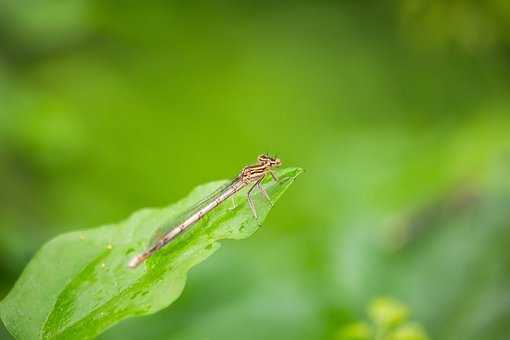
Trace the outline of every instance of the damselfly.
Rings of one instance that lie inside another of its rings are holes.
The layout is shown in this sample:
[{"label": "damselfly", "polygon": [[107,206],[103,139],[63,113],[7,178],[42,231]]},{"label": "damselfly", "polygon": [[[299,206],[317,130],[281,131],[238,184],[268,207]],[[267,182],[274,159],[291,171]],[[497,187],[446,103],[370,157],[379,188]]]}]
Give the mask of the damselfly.
[{"label": "damselfly", "polygon": [[281,165],[280,159],[263,154],[257,158],[257,164],[244,167],[238,176],[230,183],[214,193],[198,205],[198,208],[192,210],[186,215],[182,221],[161,237],[149,248],[143,253],[134,257],[127,265],[132,268],[136,267],[188,229],[193,225],[204,217],[208,213],[232,196],[251,183],[252,185],[247,193],[247,199],[254,218],[258,221],[258,215],[252,197],[253,190],[256,186],[268,201],[272,204],[271,200],[267,192],[261,184],[264,178],[269,174],[275,181],[279,181],[272,170]]}]

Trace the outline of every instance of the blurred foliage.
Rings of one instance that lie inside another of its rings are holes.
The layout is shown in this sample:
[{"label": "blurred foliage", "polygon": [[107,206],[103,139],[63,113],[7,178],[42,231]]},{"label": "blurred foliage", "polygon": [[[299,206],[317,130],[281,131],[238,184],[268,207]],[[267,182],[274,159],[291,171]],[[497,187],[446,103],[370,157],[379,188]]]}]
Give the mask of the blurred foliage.
[{"label": "blurred foliage", "polygon": [[421,326],[408,320],[409,314],[408,308],[397,301],[386,297],[382,297],[373,301],[370,306],[368,313],[370,317],[370,322],[358,322],[342,327],[338,332],[335,339],[340,340],[368,340],[372,339],[377,340],[427,340],[428,338],[425,332]]},{"label": "blurred foliage", "polygon": [[[190,274],[186,291],[172,307],[151,316],[125,321],[102,335],[100,339],[332,339],[339,326],[361,319],[366,302],[386,294],[406,303],[432,339],[507,339],[510,314],[509,230],[510,90],[505,1],[389,2],[385,1],[245,2],[124,2],[122,6],[98,1],[42,1],[37,4],[6,0],[0,4],[0,289],[5,296],[32,255],[46,240],[62,232],[123,219],[131,212],[147,206],[163,206],[178,199],[198,183],[231,176],[261,152],[276,152],[287,165],[300,165],[308,171],[266,222],[263,230],[241,244],[231,243]],[[433,7],[433,19],[422,25],[419,18]],[[449,14],[466,6],[457,21]]]},{"label": "blurred foliage", "polygon": [[369,315],[371,319],[374,323],[380,327],[390,328],[401,324],[407,320],[409,315],[409,311],[408,308],[400,303],[389,298],[379,298],[372,302],[371,306],[369,308]]},{"label": "blurred foliage", "polygon": [[476,52],[494,49],[503,49],[507,52],[510,47],[510,3],[505,0],[488,0],[484,1],[468,0],[412,0],[408,1],[401,1],[401,11],[403,24],[421,44],[445,47],[455,45],[472,52]]}]

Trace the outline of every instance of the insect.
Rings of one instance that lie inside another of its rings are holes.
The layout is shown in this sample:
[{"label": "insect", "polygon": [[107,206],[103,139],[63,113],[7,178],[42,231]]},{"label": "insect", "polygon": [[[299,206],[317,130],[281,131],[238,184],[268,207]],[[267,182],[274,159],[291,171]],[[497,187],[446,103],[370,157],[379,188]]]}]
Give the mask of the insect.
[{"label": "insect", "polygon": [[267,192],[261,184],[263,180],[267,175],[271,175],[274,181],[278,182],[278,178],[272,170],[281,165],[281,159],[264,154],[258,157],[256,164],[244,167],[238,176],[228,184],[215,192],[199,204],[199,208],[191,209],[189,213],[185,215],[184,220],[174,227],[160,238],[149,248],[143,253],[132,258],[128,265],[130,268],[135,268],[159,250],[165,246],[200,220],[207,214],[222,203],[247,186],[252,184],[247,193],[247,199],[254,218],[258,221],[258,215],[252,197],[253,190],[257,187],[268,201],[272,204],[271,200]]}]

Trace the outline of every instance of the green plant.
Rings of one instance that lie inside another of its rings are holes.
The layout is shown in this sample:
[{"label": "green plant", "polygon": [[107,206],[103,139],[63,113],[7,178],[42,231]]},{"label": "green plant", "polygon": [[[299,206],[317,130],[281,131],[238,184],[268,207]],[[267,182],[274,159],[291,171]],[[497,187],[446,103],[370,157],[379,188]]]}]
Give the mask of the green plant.
[{"label": "green plant", "polygon": [[[154,313],[166,307],[178,298],[184,287],[188,271],[216,251],[220,245],[218,241],[224,239],[241,239],[249,236],[260,227],[254,220],[245,200],[239,201],[236,210],[227,204],[220,206],[200,221],[187,233],[149,259],[145,264],[134,270],[127,267],[128,260],[135,254],[145,249],[159,228],[167,224],[189,209],[197,200],[226,182],[212,182],[198,187],[185,198],[173,205],[160,209],[144,209],[135,213],[123,222],[92,229],[63,234],[45,244],[28,265],[10,293],[1,303],[0,310],[2,319],[12,335],[19,339],[88,339],[93,338],[116,323],[126,318]],[[279,171],[280,183],[266,181],[265,185],[275,203],[303,170],[296,168],[288,168]],[[260,221],[264,220],[271,207],[260,200],[258,207]]]},{"label": "green plant", "polygon": [[409,311],[408,307],[391,298],[381,297],[373,301],[368,308],[369,322],[363,321],[350,324],[340,329],[336,335],[335,339],[339,340],[427,340],[428,338],[422,326],[414,322],[409,322]]}]

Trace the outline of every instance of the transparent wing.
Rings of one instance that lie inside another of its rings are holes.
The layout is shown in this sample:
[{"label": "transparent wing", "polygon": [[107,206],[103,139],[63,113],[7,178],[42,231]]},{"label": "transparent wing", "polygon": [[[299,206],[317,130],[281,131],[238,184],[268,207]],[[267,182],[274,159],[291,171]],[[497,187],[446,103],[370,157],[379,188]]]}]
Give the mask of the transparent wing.
[{"label": "transparent wing", "polygon": [[236,178],[214,190],[214,191],[208,194],[202,199],[180,214],[170,220],[166,222],[160,227],[156,231],[152,237],[150,243],[150,247],[154,244],[172,229],[180,224],[190,216],[196,213],[213,200],[220,195],[234,184],[239,181],[239,177]]}]

